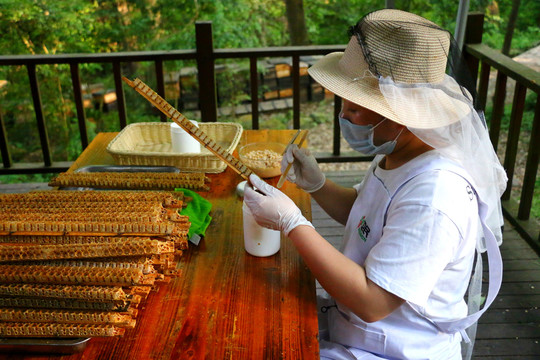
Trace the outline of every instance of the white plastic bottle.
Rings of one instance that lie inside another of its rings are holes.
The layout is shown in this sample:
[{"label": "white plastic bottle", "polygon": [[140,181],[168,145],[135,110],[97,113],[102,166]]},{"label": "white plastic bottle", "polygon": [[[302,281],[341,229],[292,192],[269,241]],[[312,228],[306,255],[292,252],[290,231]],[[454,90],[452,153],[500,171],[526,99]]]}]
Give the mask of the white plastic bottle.
[{"label": "white plastic bottle", "polygon": [[[200,143],[176,123],[172,122],[170,127],[171,139],[172,151],[176,153],[201,153],[201,148]],[[197,121],[190,120],[194,125],[198,127]]]},{"label": "white plastic bottle", "polygon": [[257,224],[245,202],[243,204],[243,218],[244,240],[245,250],[250,254],[254,256],[263,257],[274,255],[279,251],[281,235],[280,231],[265,228]]}]

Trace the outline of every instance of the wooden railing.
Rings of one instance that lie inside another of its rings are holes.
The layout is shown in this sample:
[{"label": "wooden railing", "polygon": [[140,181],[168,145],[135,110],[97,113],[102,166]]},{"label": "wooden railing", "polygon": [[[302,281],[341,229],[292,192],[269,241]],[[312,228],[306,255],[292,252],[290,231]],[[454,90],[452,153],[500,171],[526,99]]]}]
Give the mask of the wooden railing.
[{"label": "wooden railing", "polygon": [[[43,157],[43,163],[24,164],[12,162],[0,104],[0,149],[3,165],[0,169],[0,174],[31,173],[53,173],[66,170],[71,162],[56,162],[52,159],[37,76],[37,67],[44,64],[69,64],[82,148],[86,147],[89,143],[79,69],[81,63],[105,63],[112,64],[120,129],[127,125],[126,105],[121,78],[122,74],[121,67],[123,63],[148,61],[154,63],[157,86],[156,90],[161,96],[165,96],[164,61],[191,60],[197,62],[199,97],[201,121],[212,122],[218,120],[215,65],[217,59],[238,59],[249,60],[249,76],[252,122],[252,129],[259,129],[259,76],[257,65],[260,58],[287,57],[291,59],[292,71],[293,128],[300,128],[300,57],[326,54],[335,51],[343,51],[345,45],[310,46],[238,49],[214,49],[211,22],[197,22],[196,27],[196,50],[134,52],[99,54],[83,54],[0,56],[0,66],[24,66],[27,70]],[[540,77],[539,73],[522,66],[511,59],[481,44],[483,21],[483,14],[469,14],[464,53],[474,75],[481,68],[478,90],[480,104],[485,108],[490,69],[497,70],[497,77],[492,115],[486,114],[490,128],[490,135],[495,147],[499,145],[501,122],[503,112],[507,78],[515,79],[516,85],[504,162],[510,182],[513,178],[526,90],[535,92],[538,100]],[[536,146],[540,138],[540,106],[537,99],[533,128],[531,132],[524,180],[519,201],[511,200],[510,185],[503,197],[505,214],[540,253],[537,220],[529,220],[537,172],[540,147]],[[317,157],[320,162],[368,161],[372,158],[350,154],[342,154],[340,147],[340,132],[337,117],[342,103],[337,96],[334,103],[333,149],[331,153],[318,153]],[[167,120],[162,116],[161,121]]]},{"label": "wooden railing", "polygon": [[[196,49],[192,50],[133,52],[93,54],[31,55],[0,56],[0,66],[24,66],[27,70],[43,158],[43,163],[15,163],[11,160],[6,129],[2,119],[1,102],[0,106],[0,149],[3,165],[0,169],[0,174],[35,173],[54,173],[66,170],[71,162],[56,162],[52,159],[47,130],[43,109],[37,73],[38,66],[48,64],[69,64],[70,70],[82,149],[86,148],[89,142],[86,117],[83,105],[83,98],[79,68],[80,64],[91,63],[104,63],[112,65],[120,129],[127,125],[126,105],[122,80],[121,64],[146,61],[154,63],[157,88],[155,89],[161,96],[165,96],[164,62],[176,60],[195,60],[197,64],[199,95],[199,103],[205,105],[200,108],[202,122],[214,122],[218,120],[217,111],[215,64],[217,59],[248,59],[250,64],[250,87],[252,122],[252,129],[259,129],[259,74],[257,68],[257,60],[262,58],[287,57],[292,58],[293,128],[300,128],[300,81],[299,70],[300,56],[323,55],[333,51],[343,51],[344,45],[288,47],[232,49],[213,49],[212,30],[210,22],[196,22]],[[339,141],[339,127],[334,133],[334,154],[322,154],[321,161],[359,161],[369,159],[364,157],[340,156]],[[165,115],[161,115],[161,120],[166,121]],[[335,107],[339,112],[339,101]]]},{"label": "wooden railing", "polygon": [[[501,143],[501,128],[506,100],[507,85],[508,79],[515,80],[515,85],[504,155],[502,162],[508,177],[508,186],[502,197],[504,214],[520,233],[533,247],[540,255],[540,237],[538,219],[531,219],[531,209],[533,201],[535,184],[537,180],[538,166],[540,154],[540,72],[519,63],[481,43],[484,14],[472,13],[468,18],[466,40],[464,51],[465,56],[469,64],[472,74],[480,74],[477,81],[478,95],[477,101],[481,109],[485,109],[488,102],[488,90],[491,70],[496,71],[494,94],[492,100],[492,113],[486,115],[490,133],[490,138],[495,149],[498,149]],[[536,96],[536,102],[532,127],[528,140],[522,134],[522,122],[527,91],[533,92]],[[512,186],[515,175],[519,141],[528,141],[528,147],[522,185],[517,189]],[[521,192],[518,199],[511,196],[512,192],[517,190]]]}]

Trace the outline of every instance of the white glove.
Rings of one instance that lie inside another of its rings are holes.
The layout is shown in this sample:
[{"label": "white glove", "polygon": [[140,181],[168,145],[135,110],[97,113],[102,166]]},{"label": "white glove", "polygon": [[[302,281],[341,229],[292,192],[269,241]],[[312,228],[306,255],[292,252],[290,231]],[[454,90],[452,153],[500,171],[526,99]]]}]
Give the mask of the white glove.
[{"label": "white glove", "polygon": [[[263,227],[281,231],[287,236],[295,228],[300,225],[307,225],[313,227],[313,225],[302,215],[301,211],[291,199],[279,190],[263,181],[256,175],[253,174],[249,177],[251,184],[247,183],[244,192],[244,201],[250,210],[256,222]],[[256,192],[253,187],[257,188]]]},{"label": "white glove", "polygon": [[281,163],[281,171],[284,172],[289,163],[293,163],[287,175],[287,180],[294,183],[307,192],[314,192],[322,188],[325,183],[326,178],[322,171],[321,171],[315,158],[307,149],[300,149],[296,144],[292,144],[287,149]]}]

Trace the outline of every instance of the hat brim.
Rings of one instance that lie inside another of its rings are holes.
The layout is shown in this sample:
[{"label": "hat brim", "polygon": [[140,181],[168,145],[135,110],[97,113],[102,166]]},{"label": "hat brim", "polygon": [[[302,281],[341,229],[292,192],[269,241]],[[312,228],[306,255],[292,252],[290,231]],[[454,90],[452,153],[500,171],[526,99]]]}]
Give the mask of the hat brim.
[{"label": "hat brim", "polygon": [[[344,52],[334,52],[325,56],[307,70],[309,75],[322,86],[338,96],[375,112],[395,122],[408,127],[429,129],[450,125],[470,113],[471,109],[465,102],[457,101],[442,91],[431,91],[432,98],[444,111],[454,115],[445,117],[435,116],[429,112],[423,113],[422,107],[416,106],[420,110],[416,112],[419,116],[408,114],[400,117],[391,108],[380,89],[379,80],[369,72],[360,77],[350,73],[339,64]],[[455,92],[460,92],[457,82]],[[414,104],[406,104],[410,106]]]},{"label": "hat brim", "polygon": [[342,70],[339,62],[343,56],[344,52],[335,52],[327,55],[321,59],[308,69],[309,75],[322,86],[338,96],[375,112],[397,123],[401,123],[397,115],[391,109],[380,90],[378,79],[371,74],[365,74],[362,78],[354,77]]}]

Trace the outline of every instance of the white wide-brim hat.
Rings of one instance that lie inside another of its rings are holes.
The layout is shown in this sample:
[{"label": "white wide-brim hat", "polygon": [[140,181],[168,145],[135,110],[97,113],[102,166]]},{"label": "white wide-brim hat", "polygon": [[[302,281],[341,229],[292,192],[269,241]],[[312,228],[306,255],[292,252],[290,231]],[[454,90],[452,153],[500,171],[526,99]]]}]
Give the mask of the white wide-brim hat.
[{"label": "white wide-brim hat", "polygon": [[[419,16],[399,10],[386,9],[368,14],[359,24],[362,32],[361,40],[356,34],[352,36],[344,52],[336,52],[328,54],[308,69],[310,76],[325,88],[342,98],[369,109],[393,121],[412,128],[436,128],[448,125],[460,119],[471,111],[469,105],[460,101],[455,102],[455,94],[462,94],[462,88],[454,82],[449,88],[445,73],[450,39],[449,33],[431,22]],[[400,110],[411,107],[410,99],[391,99],[392,105],[388,101],[388,91],[384,96],[380,89],[381,79],[387,79],[398,87],[430,89],[428,102],[418,98],[414,105],[414,117],[409,113],[405,114]],[[437,104],[445,112],[445,116],[433,116],[433,104]],[[400,101],[407,101],[404,107],[399,106]],[[444,82],[444,89],[437,86]]]}]

